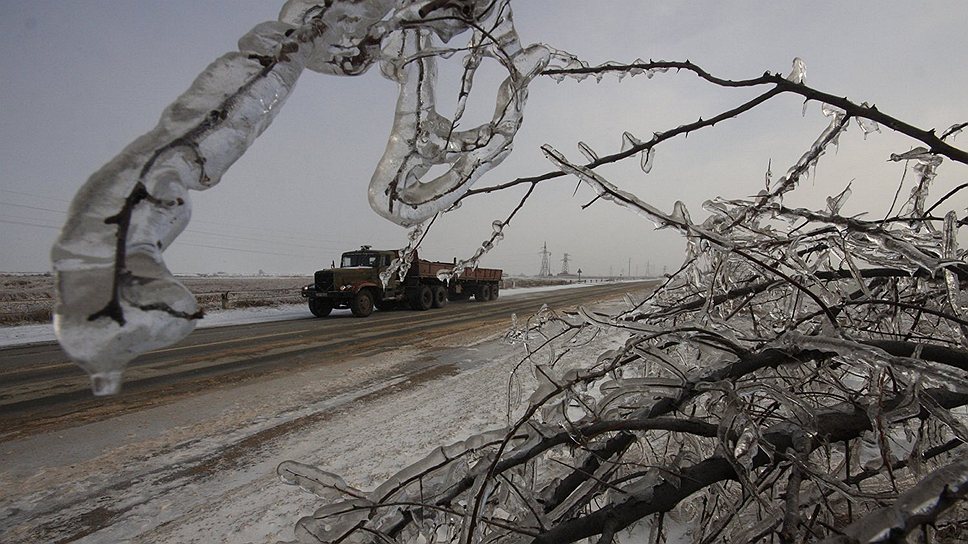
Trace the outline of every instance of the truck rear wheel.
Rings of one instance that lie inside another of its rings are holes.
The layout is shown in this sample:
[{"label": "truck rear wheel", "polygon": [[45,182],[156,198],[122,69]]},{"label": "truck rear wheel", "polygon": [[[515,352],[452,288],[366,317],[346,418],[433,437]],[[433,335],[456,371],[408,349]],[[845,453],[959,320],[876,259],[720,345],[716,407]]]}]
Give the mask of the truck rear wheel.
[{"label": "truck rear wheel", "polygon": [[331,312],[333,308],[331,301],[325,299],[311,298],[308,302],[309,309],[314,316],[320,318],[328,316]]},{"label": "truck rear wheel", "polygon": [[487,284],[480,286],[478,290],[475,294],[475,299],[479,302],[483,302],[487,301],[491,299],[491,287]]},{"label": "truck rear wheel", "polygon": [[421,285],[411,293],[410,304],[413,309],[420,311],[424,311],[429,309],[433,306],[434,296],[430,287],[426,285]]},{"label": "truck rear wheel", "polygon": [[355,296],[351,304],[351,310],[353,315],[357,317],[367,317],[373,312],[374,304],[373,296],[368,289],[361,289]]},{"label": "truck rear wheel", "polygon": [[448,296],[446,287],[440,285],[432,287],[433,300],[432,305],[435,308],[441,308],[447,305],[448,301]]},{"label": "truck rear wheel", "polygon": [[491,296],[490,300],[496,300],[499,296],[499,284],[495,284],[491,286]]}]

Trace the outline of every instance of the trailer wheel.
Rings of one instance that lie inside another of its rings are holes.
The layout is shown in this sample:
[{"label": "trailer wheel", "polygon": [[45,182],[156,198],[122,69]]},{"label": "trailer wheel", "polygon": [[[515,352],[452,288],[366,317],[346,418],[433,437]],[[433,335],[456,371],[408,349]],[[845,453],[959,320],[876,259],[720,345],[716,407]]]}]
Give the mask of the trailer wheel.
[{"label": "trailer wheel", "polygon": [[420,311],[424,311],[429,309],[432,307],[434,300],[434,296],[430,287],[426,285],[420,285],[416,290],[411,293],[410,304],[413,309]]},{"label": "trailer wheel", "polygon": [[500,290],[499,288],[499,284],[495,284],[491,286],[491,291],[490,300],[494,300],[498,299]]},{"label": "trailer wheel", "polygon": [[308,302],[309,309],[314,316],[320,318],[328,316],[331,312],[333,308],[332,302],[326,299],[312,298]]},{"label": "trailer wheel", "polygon": [[367,317],[373,312],[374,304],[373,296],[368,289],[361,289],[355,296],[352,302],[351,307],[352,314],[357,317]]},{"label": "trailer wheel", "polygon": [[475,299],[479,302],[485,302],[491,299],[491,287],[487,284],[480,286],[478,290],[475,294]]},{"label": "trailer wheel", "polygon": [[439,285],[432,288],[433,299],[432,306],[435,308],[441,308],[447,305],[448,301],[448,296],[446,287]]}]

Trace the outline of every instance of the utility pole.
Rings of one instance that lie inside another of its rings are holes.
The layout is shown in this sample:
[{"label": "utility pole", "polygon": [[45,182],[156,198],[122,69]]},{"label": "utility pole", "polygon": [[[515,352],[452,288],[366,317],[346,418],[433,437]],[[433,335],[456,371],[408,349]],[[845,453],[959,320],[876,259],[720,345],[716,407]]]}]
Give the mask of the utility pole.
[{"label": "utility pole", "polygon": [[568,266],[570,254],[566,253],[564,253],[562,260],[562,266],[561,275],[569,275],[569,271]]}]

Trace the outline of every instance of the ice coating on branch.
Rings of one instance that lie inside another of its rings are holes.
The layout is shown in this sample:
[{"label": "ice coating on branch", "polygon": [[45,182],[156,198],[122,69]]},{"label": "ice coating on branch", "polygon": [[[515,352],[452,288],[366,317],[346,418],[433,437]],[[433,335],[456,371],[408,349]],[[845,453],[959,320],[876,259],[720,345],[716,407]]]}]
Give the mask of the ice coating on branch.
[{"label": "ice coating on branch", "polygon": [[[912,169],[919,175],[919,181],[911,190],[910,196],[904,207],[903,212],[913,217],[920,217],[924,215],[924,206],[930,190],[931,183],[937,175],[937,169],[943,162],[942,157],[934,154],[926,147],[916,147],[907,152],[899,154],[891,153],[890,160],[894,162],[905,161],[916,161]],[[929,222],[928,228],[932,228]]]},{"label": "ice coating on branch", "polygon": [[821,107],[821,111],[824,116],[829,117],[842,117],[847,113],[842,109],[838,107],[825,103]]},{"label": "ice coating on branch", "polygon": [[[588,63],[581,60],[576,56],[567,52],[548,47],[550,58],[547,68],[559,70],[572,70],[585,68],[589,67]],[[550,76],[559,84],[567,77],[580,81],[589,76],[585,73],[576,73],[574,74],[555,74]]]},{"label": "ice coating on branch", "polygon": [[828,196],[826,199],[827,211],[832,214],[839,214],[842,207],[849,198],[852,193],[850,186],[850,182],[848,185],[842,192],[835,196]]},{"label": "ice coating on branch", "polygon": [[[952,209],[945,216],[942,234],[942,259],[950,261],[958,262],[958,250],[957,227],[958,221],[956,212]],[[965,307],[958,277],[951,269],[945,268],[943,272],[948,296],[948,302],[954,314],[963,319],[968,313]],[[963,338],[968,339],[968,327],[961,326]]]},{"label": "ice coating on branch", "polygon": [[330,75],[358,75],[371,66],[379,57],[380,33],[385,30],[375,26],[388,15],[396,3],[394,0],[340,0],[333,2],[322,3],[317,0],[288,0],[282,8],[278,17],[279,21],[297,27],[311,27],[317,35],[304,66],[313,71]]},{"label": "ice coating on branch", "polygon": [[425,226],[421,224],[411,229],[408,234],[408,243],[404,248],[399,251],[399,256],[393,259],[390,265],[378,274],[385,289],[395,273],[398,277],[399,281],[403,282],[411,266],[417,248],[425,230]]},{"label": "ice coating on branch", "polygon": [[966,126],[968,126],[968,123],[959,123],[951,126],[943,133],[942,138],[943,139],[950,137],[954,140],[961,134]]},{"label": "ice coating on branch", "polygon": [[786,77],[787,80],[797,84],[805,84],[806,70],[805,62],[799,57],[795,57],[792,63],[792,70]]},{"label": "ice coating on branch", "polygon": [[765,202],[771,198],[780,197],[784,194],[795,189],[799,181],[813,169],[815,169],[820,159],[825,153],[829,145],[838,146],[840,135],[845,132],[847,127],[845,111],[824,103],[821,109],[823,115],[830,118],[829,124],[814,142],[809,150],[804,153],[793,167],[789,169],[785,175],[776,181],[770,193],[761,197],[761,202]]},{"label": "ice coating on branch", "polygon": [[476,268],[481,258],[495,247],[504,237],[503,230],[505,226],[505,222],[499,219],[492,222],[492,234],[488,239],[483,241],[481,245],[470,258],[458,260],[452,269],[439,271],[436,276],[442,282],[449,283],[451,279],[457,277],[461,274],[468,268]]},{"label": "ice coating on branch", "polygon": [[[569,161],[559,152],[546,143],[541,148],[547,158],[559,169],[564,172],[576,176],[595,190],[602,199],[614,202],[654,222],[657,228],[670,227],[677,229],[686,234],[698,232],[700,228],[691,222],[684,205],[677,201],[672,214],[668,214],[632,194],[619,189],[592,170],[575,164]],[[720,236],[711,232],[704,232],[708,239],[715,240],[721,240]]]},{"label": "ice coating on branch", "polygon": [[[65,352],[91,375],[95,395],[117,393],[125,365],[140,353],[173,343],[188,334],[202,315],[192,296],[167,270],[161,255],[188,223],[191,209],[188,190],[204,190],[218,183],[223,174],[271,122],[294,85],[313,49],[313,30],[298,29],[286,38],[281,23],[261,24],[240,40],[241,46],[257,50],[229,53],[212,63],[179,98],[165,110],[157,126],[92,175],[73,199],[64,230],[51,251],[59,299],[54,314],[55,330]],[[270,55],[284,48],[288,51],[277,58]]]},{"label": "ice coating on branch", "polygon": [[[510,7],[494,11],[496,20],[484,23],[491,29],[486,36],[477,29],[470,43],[480,46],[470,54],[496,58],[509,73],[500,86],[492,120],[474,129],[457,131],[453,122],[436,111],[436,58],[425,53],[432,48],[432,33],[424,29],[396,30],[384,39],[381,69],[385,76],[399,84],[399,94],[394,122],[387,148],[370,182],[369,199],[372,208],[382,216],[401,225],[410,226],[448,209],[463,195],[479,177],[502,162],[510,152],[513,139],[522,122],[528,84],[550,61],[550,52],[542,45],[522,46],[513,25]],[[431,180],[421,179],[434,165],[450,165],[446,172]],[[471,80],[465,79],[462,92],[471,92]]]},{"label": "ice coating on branch", "polygon": [[285,461],[277,467],[277,473],[283,482],[290,485],[296,485],[324,499],[336,499],[348,496],[363,498],[364,493],[350,486],[340,476],[324,471],[313,466],[291,461]]},{"label": "ice coating on branch", "polygon": [[[864,139],[866,140],[868,134],[876,132],[878,133],[881,132],[879,124],[875,121],[862,117],[856,117],[856,121],[858,125],[862,131],[864,135]],[[869,107],[866,102],[861,104],[864,107]]]},{"label": "ice coating on branch", "polygon": [[639,145],[641,145],[641,141],[629,132],[625,131],[627,132],[623,132],[621,150],[621,152],[626,152]]},{"label": "ice coating on branch", "polygon": [[578,145],[580,151],[590,163],[598,160],[599,158],[598,154],[589,146],[583,142],[579,142]]},{"label": "ice coating on branch", "polygon": [[[188,334],[202,314],[190,293],[172,277],[161,255],[188,223],[191,208],[187,190],[202,190],[217,184],[223,174],[274,119],[304,69],[335,75],[358,75],[380,59],[385,75],[400,83],[401,92],[393,134],[370,191],[374,208],[401,225],[413,225],[452,206],[479,176],[502,161],[510,151],[513,138],[521,124],[528,84],[549,61],[549,51],[541,45],[522,47],[513,26],[510,10],[505,3],[341,0],[323,3],[306,0],[291,0],[283,6],[278,21],[259,24],[239,40],[239,51],[225,55],[211,64],[182,96],[166,109],[156,127],[91,176],[75,197],[64,230],[51,252],[59,293],[54,318],[56,332],[67,354],[89,372],[96,395],[118,392],[125,364],[142,352],[171,344]],[[474,65],[484,56],[498,59],[510,73],[499,90],[493,120],[471,131],[453,130],[464,103],[452,124],[434,111],[434,55],[448,56],[454,52],[432,46],[433,35],[446,41],[474,24],[480,27],[471,40],[463,91],[470,92]],[[431,165],[449,163],[453,168],[435,180],[423,183],[418,179]]]},{"label": "ice coating on branch", "polygon": [[889,160],[896,162],[904,160],[916,160],[922,164],[934,165],[935,166],[940,165],[942,161],[941,157],[932,154],[928,148],[924,147],[916,147],[907,152],[899,154],[892,153]]},{"label": "ice coating on branch", "polygon": [[640,154],[640,167],[643,172],[647,174],[650,173],[654,163],[655,151],[655,146],[647,149],[643,149]]}]

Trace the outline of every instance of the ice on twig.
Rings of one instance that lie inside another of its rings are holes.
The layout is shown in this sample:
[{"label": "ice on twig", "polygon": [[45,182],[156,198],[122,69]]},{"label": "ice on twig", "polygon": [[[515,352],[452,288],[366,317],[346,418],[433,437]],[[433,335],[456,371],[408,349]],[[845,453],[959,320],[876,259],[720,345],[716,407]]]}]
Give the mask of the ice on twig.
[{"label": "ice on twig", "polygon": [[643,172],[647,174],[650,173],[654,163],[655,151],[655,147],[651,147],[647,149],[643,149],[640,154],[640,167]]},{"label": "ice on twig", "polygon": [[578,145],[579,149],[589,162],[594,162],[598,161],[599,157],[595,151],[589,146],[583,142],[579,142]]},{"label": "ice on twig", "polygon": [[643,143],[637,138],[629,132],[625,131],[627,132],[623,132],[621,150],[622,153],[626,152]]},{"label": "ice on twig", "polygon": [[786,77],[787,80],[797,84],[801,84],[805,83],[806,73],[806,69],[805,62],[799,57],[795,57],[792,63],[792,70]]},{"label": "ice on twig", "polygon": [[827,210],[833,215],[839,214],[842,207],[849,198],[852,193],[850,186],[850,182],[848,185],[842,192],[835,196],[829,196],[826,198]]},{"label": "ice on twig", "polygon": [[[859,116],[855,118],[858,125],[862,131],[864,135],[864,139],[866,140],[868,134],[876,132],[878,133],[881,132],[879,125],[876,121]],[[863,102],[862,106],[867,106],[867,104]]]}]

